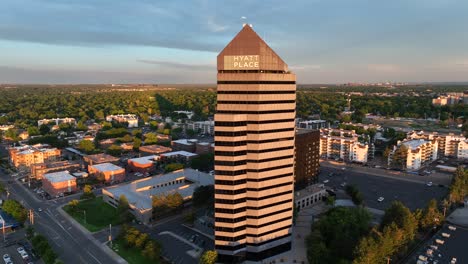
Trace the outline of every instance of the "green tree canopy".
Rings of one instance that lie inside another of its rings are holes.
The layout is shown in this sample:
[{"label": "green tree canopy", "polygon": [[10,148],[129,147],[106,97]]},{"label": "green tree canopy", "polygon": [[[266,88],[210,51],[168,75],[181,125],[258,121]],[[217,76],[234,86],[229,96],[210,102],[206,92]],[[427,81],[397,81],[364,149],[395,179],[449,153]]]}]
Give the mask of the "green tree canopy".
[{"label": "green tree canopy", "polygon": [[5,212],[9,214],[15,218],[18,222],[23,223],[26,221],[28,213],[25,207],[17,201],[15,200],[11,199],[7,200],[3,203],[2,208]]},{"label": "green tree canopy", "polygon": [[200,258],[199,264],[215,264],[217,260],[218,256],[217,252],[214,250],[208,250],[204,252]]}]

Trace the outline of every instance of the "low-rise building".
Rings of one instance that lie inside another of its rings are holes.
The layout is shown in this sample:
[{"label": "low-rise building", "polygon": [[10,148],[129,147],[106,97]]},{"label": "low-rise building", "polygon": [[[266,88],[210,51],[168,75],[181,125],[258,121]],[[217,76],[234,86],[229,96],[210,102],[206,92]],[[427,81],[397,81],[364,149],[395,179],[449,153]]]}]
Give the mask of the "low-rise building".
[{"label": "low-rise building", "polygon": [[326,197],[328,196],[326,189],[322,186],[324,185],[316,184],[306,187],[306,188],[299,191],[295,192],[294,201],[294,203],[297,209],[302,209],[313,205],[321,201]]},{"label": "low-rise building", "polygon": [[95,177],[97,177],[101,173],[104,177],[105,182],[110,183],[122,182],[125,178],[126,172],[125,174],[125,169],[114,164],[110,163],[103,163],[99,164],[92,165],[88,166],[89,174]]},{"label": "low-rise building", "polygon": [[212,143],[204,142],[197,142],[195,145],[195,153],[200,155],[204,154],[213,153],[214,148],[211,146],[213,145]]},{"label": "low-rise building", "polygon": [[130,172],[135,172],[148,173],[153,171],[154,169],[154,165],[157,160],[159,160],[159,156],[153,155],[149,155],[151,156],[146,156],[137,158],[129,159],[128,162],[128,168]]},{"label": "low-rise building", "polygon": [[393,149],[389,155],[388,160],[389,167],[394,164],[396,151],[403,145],[405,146],[407,150],[404,156],[398,158],[403,160],[403,167],[408,170],[418,170],[422,167],[433,161],[437,160],[438,142],[436,139],[431,141],[422,139],[416,139],[410,140],[399,141],[397,145]]},{"label": "low-rise building", "polygon": [[329,128],[329,123],[325,120],[305,120],[297,122],[297,126],[299,128],[307,129],[311,129],[318,130],[324,128]]},{"label": "low-rise building", "polygon": [[51,196],[54,197],[67,193],[71,193],[76,192],[77,188],[76,182],[76,178],[71,175],[68,171],[58,171],[60,172],[47,173],[43,175],[42,182],[42,189]]},{"label": "low-rise building", "polygon": [[32,145],[34,146],[26,145],[21,146],[8,148],[10,165],[11,164],[18,169],[30,170],[31,165],[41,163],[52,162],[60,160],[61,154],[60,149],[50,147],[49,145],[43,144]]},{"label": "low-rise building", "polygon": [[438,157],[451,157],[455,158],[464,159],[468,158],[465,151],[468,140],[466,137],[461,134],[457,134],[449,133],[447,134],[434,132],[420,131],[412,131],[407,133],[407,139],[422,139],[430,141],[435,140],[438,142]]},{"label": "low-rise building", "polygon": [[77,171],[81,169],[81,164],[75,162],[65,161],[55,161],[57,162],[40,163],[31,165],[31,178],[33,178],[37,180],[41,180],[44,174],[49,173],[61,171],[66,171],[73,172]]},{"label": "low-rise building", "polygon": [[138,117],[134,114],[121,114],[119,115],[110,115],[106,116],[106,121],[110,122],[113,121],[121,123],[128,123],[128,126],[129,128],[138,127]]},{"label": "low-rise building", "polygon": [[198,133],[212,135],[214,135],[214,128],[215,122],[211,120],[207,120],[209,121],[201,121],[191,122],[187,123],[187,129],[191,129]]},{"label": "low-rise building", "polygon": [[178,140],[174,140],[171,142],[172,148],[175,151],[180,151],[195,152],[196,150],[196,143],[199,141],[196,139],[180,139]]},{"label": "low-rise building", "polygon": [[3,131],[8,131],[9,129],[13,129],[16,127],[13,125],[0,125],[0,130]]},{"label": "low-rise building", "polygon": [[69,124],[76,125],[76,121],[75,118],[71,118],[65,117],[67,118],[60,118],[46,119],[38,120],[38,126],[52,124],[57,125],[57,126],[63,123]]},{"label": "low-rise building", "polygon": [[101,149],[106,149],[110,147],[111,146],[116,143],[117,139],[115,138],[108,138],[110,139],[105,139],[101,140],[98,142]]},{"label": "low-rise building", "polygon": [[160,160],[163,162],[180,162],[184,163],[188,162],[194,158],[198,156],[198,154],[193,153],[185,151],[173,151],[175,152],[170,152],[161,154],[160,156]]},{"label": "low-rise building", "polygon": [[185,201],[190,200],[195,189],[200,186],[211,185],[214,183],[214,179],[211,175],[191,169],[185,169],[166,174],[149,177],[103,189],[103,199],[113,207],[118,206],[120,196],[125,196],[129,202],[130,210],[137,220],[147,224],[154,220],[152,204],[152,197],[156,196],[165,195],[177,192],[182,196]]},{"label": "low-rise building", "polygon": [[112,163],[116,164],[119,162],[119,158],[103,153],[99,154],[87,155],[83,157],[83,158],[85,165],[89,167],[89,166],[97,164],[106,163]]},{"label": "low-rise building", "polygon": [[172,151],[172,148],[167,147],[159,145],[143,145],[145,146],[140,146],[139,151],[144,155],[157,155],[168,152]]}]

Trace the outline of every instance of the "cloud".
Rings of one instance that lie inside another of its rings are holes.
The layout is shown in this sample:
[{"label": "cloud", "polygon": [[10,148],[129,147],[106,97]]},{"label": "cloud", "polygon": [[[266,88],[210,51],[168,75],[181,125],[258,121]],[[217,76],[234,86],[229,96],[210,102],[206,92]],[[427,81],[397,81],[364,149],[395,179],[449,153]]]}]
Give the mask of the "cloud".
[{"label": "cloud", "polygon": [[226,31],[229,27],[224,25],[221,25],[215,21],[214,17],[208,17],[207,23],[209,30],[216,33],[217,32],[222,32]]},{"label": "cloud", "polygon": [[173,68],[189,70],[210,70],[215,71],[216,67],[214,64],[187,64],[183,63],[175,62],[164,61],[156,60],[138,59],[137,62],[141,62],[141,63],[158,65],[162,67],[166,67]]}]

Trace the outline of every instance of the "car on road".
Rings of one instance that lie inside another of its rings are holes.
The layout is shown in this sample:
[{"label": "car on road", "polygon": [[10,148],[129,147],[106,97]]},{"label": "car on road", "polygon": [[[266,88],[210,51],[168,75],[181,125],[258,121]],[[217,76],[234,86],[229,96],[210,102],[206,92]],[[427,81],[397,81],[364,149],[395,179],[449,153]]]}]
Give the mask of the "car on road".
[{"label": "car on road", "polygon": [[38,212],[42,212],[44,210],[42,208],[38,208],[37,210]]},{"label": "car on road", "polygon": [[380,197],[376,200],[379,202],[380,202],[384,201],[384,197]]},{"label": "car on road", "polygon": [[323,183],[325,184],[329,182],[329,180],[324,180]]},{"label": "car on road", "polygon": [[344,182],[340,184],[341,187],[345,187],[346,186],[346,182]]},{"label": "car on road", "polygon": [[10,256],[8,255],[10,254],[5,254],[3,255],[3,259],[5,263],[5,264],[9,264],[13,263]]},{"label": "car on road", "polygon": [[434,184],[431,182],[432,181],[428,182],[425,184],[429,187],[430,187]]}]

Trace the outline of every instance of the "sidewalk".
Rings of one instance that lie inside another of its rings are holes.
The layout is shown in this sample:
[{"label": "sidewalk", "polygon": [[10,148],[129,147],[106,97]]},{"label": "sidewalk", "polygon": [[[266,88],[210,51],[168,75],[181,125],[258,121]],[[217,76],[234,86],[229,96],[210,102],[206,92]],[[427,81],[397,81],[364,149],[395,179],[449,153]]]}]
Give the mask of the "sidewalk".
[{"label": "sidewalk", "polygon": [[104,244],[100,243],[97,239],[96,240],[90,231],[89,231],[70,216],[64,211],[62,207],[66,205],[62,205],[55,209],[76,228],[81,232],[93,243],[98,247],[102,249],[107,255],[114,259],[115,263],[125,264],[129,264],[126,260],[121,257],[104,243]]}]

